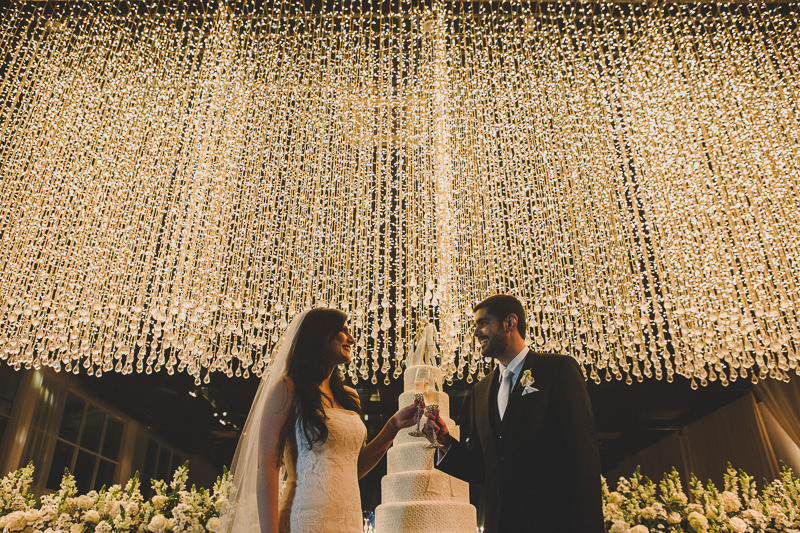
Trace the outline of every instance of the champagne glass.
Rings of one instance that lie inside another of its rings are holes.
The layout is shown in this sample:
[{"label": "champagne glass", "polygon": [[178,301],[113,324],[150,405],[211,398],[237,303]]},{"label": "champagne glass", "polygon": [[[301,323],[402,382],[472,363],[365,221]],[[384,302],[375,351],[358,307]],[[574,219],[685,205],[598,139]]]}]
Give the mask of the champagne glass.
[{"label": "champagne glass", "polygon": [[425,383],[422,379],[416,378],[414,384],[414,397],[417,403],[418,409],[418,420],[416,429],[409,432],[409,435],[416,437],[421,437],[426,435],[420,430],[421,419],[423,414],[422,407],[422,403],[424,396],[424,391]]},{"label": "champagne glass", "polygon": [[[423,395],[424,400],[426,405],[425,409],[428,414],[434,416],[438,415],[439,409],[439,400],[440,394],[438,384],[434,378],[430,378],[426,384],[426,388]],[[427,448],[439,448],[444,446],[438,442],[434,433],[434,440]]]}]

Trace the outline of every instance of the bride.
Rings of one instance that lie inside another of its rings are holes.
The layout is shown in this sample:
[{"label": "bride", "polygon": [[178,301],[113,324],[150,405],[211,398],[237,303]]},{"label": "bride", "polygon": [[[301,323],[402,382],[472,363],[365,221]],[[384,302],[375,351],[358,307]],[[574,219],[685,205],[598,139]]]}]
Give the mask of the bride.
[{"label": "bride", "polygon": [[350,361],[354,340],[347,327],[347,315],[339,310],[319,308],[302,313],[293,319],[262,379],[240,438],[231,468],[233,480],[229,504],[223,515],[224,531],[229,533],[274,532],[363,532],[362,514],[358,479],[371,470],[383,456],[399,430],[416,423],[417,407],[413,404],[395,413],[373,441],[366,443],[366,428],[361,420],[359,399],[355,389],[345,386],[337,366]]}]

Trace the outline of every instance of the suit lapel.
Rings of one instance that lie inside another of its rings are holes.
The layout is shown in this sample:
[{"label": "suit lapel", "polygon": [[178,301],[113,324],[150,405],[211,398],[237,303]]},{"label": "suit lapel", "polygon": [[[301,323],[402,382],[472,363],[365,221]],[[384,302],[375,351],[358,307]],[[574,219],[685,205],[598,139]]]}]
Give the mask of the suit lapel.
[{"label": "suit lapel", "polygon": [[534,353],[529,350],[523,363],[522,368],[519,373],[515,377],[515,383],[510,394],[507,406],[501,424],[501,433],[505,431],[506,422],[511,418],[511,416],[518,405],[521,397],[523,388],[521,384],[522,373],[523,374],[525,370],[531,370],[533,365]]}]

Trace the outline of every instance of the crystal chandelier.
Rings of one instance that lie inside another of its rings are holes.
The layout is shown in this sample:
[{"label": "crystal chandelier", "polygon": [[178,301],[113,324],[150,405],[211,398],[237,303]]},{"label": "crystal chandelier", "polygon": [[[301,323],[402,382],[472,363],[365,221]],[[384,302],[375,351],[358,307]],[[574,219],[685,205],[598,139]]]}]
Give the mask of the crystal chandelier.
[{"label": "crystal chandelier", "polygon": [[786,378],[797,369],[800,255],[799,7],[788,4],[713,4],[469,2],[396,2],[390,5],[338,0],[307,8],[298,0],[265,5],[215,5],[199,10],[181,2],[123,2],[13,2],[0,20],[0,270],[0,358],[17,367],[45,366],[77,373],[181,371],[206,381],[213,372],[260,375],[289,319],[305,307],[330,306],[348,311],[358,344],[348,372],[353,381],[397,378],[416,334],[431,320],[439,326],[444,371],[453,379],[481,378],[488,367],[470,338],[471,306],[492,293],[517,294],[529,310],[530,343],[534,349],[569,353],[581,363],[589,379],[671,379],[677,374],[693,378],[693,385],[741,379]]}]

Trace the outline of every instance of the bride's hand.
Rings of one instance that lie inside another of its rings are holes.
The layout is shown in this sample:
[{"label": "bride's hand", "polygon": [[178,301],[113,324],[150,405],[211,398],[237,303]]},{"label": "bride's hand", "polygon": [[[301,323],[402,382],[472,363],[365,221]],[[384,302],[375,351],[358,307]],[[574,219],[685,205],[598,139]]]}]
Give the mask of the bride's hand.
[{"label": "bride's hand", "polygon": [[397,411],[392,418],[397,429],[398,430],[412,426],[417,423],[418,407],[416,403],[412,403],[412,404]]}]

